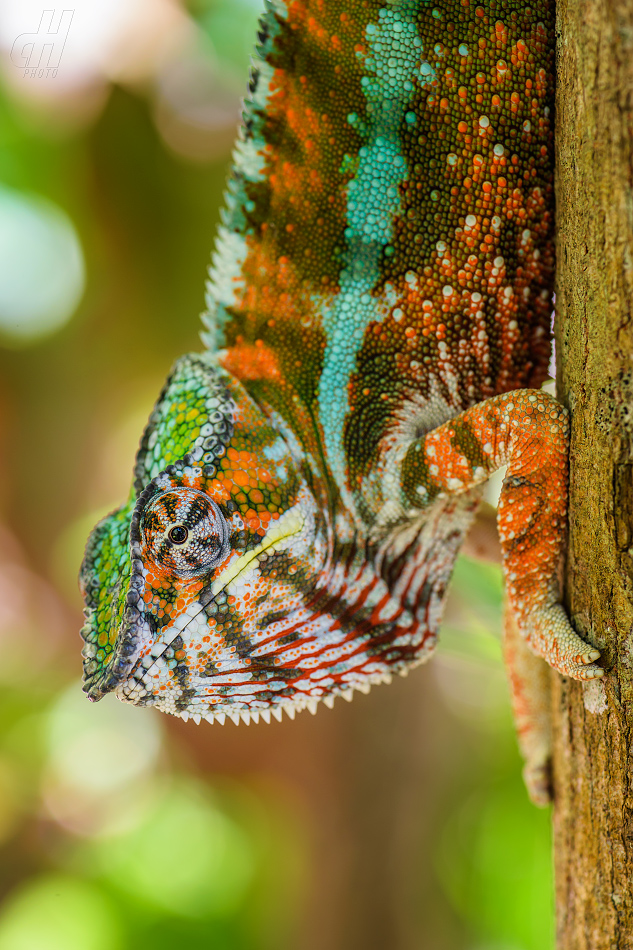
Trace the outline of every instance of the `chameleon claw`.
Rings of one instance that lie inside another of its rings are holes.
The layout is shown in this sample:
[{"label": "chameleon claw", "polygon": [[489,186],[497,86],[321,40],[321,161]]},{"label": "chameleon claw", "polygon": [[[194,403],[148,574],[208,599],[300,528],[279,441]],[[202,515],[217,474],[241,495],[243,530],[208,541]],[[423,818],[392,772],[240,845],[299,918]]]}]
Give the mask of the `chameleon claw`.
[{"label": "chameleon claw", "polygon": [[605,675],[605,671],[602,668],[592,664],[588,665],[579,665],[569,671],[568,675],[577,680],[582,681],[597,679],[601,678]]},{"label": "chameleon claw", "polygon": [[605,675],[605,671],[601,668],[596,666],[591,666],[593,667],[586,668],[588,673],[586,679],[597,679],[601,678]]}]

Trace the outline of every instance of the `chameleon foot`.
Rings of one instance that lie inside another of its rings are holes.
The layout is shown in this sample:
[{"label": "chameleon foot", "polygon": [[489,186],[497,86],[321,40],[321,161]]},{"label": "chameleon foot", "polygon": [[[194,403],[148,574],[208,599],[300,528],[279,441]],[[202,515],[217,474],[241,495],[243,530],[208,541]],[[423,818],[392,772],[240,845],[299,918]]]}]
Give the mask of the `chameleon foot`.
[{"label": "chameleon foot", "polygon": [[553,669],[566,676],[579,680],[588,680],[602,677],[605,671],[594,663],[600,656],[600,652],[581,639],[571,626],[564,609],[561,604],[553,604],[547,608],[536,611],[534,616],[526,621],[526,639],[532,650],[547,661]]},{"label": "chameleon foot", "polygon": [[552,802],[553,798],[552,778],[551,769],[551,758],[548,757],[544,762],[529,762],[524,766],[522,774],[528,793],[529,797],[533,804],[539,807],[546,807]]}]

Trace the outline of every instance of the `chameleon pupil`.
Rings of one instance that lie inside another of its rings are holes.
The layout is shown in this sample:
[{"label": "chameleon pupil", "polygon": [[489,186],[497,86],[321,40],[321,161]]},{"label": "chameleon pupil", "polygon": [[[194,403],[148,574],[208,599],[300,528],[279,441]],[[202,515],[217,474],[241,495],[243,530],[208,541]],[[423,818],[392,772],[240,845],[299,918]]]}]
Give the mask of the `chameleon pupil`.
[{"label": "chameleon pupil", "polygon": [[175,544],[183,544],[187,540],[189,532],[183,525],[177,525],[170,530],[167,537]]}]

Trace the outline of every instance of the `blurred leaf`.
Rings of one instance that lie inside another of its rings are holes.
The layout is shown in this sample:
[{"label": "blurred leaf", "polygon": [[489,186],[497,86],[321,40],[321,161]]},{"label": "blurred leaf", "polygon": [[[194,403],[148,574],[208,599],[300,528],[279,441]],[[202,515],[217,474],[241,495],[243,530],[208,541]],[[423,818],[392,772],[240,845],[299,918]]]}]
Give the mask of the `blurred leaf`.
[{"label": "blurred leaf", "polygon": [[224,69],[229,68],[240,85],[241,91],[245,90],[249,61],[254,49],[257,23],[264,9],[263,0],[201,0],[192,5],[192,11],[197,21],[211,41],[219,62]]},{"label": "blurred leaf", "polygon": [[536,809],[529,801],[523,785],[514,779],[501,782],[485,791],[479,791],[458,807],[445,826],[437,859],[438,869],[447,893],[463,916],[472,924],[482,940],[498,941],[517,950],[546,950],[553,947],[553,883],[552,879],[550,817],[548,811]]},{"label": "blurred leaf", "polygon": [[144,817],[143,822],[127,835],[103,840],[96,848],[97,863],[116,886],[145,901],[180,917],[225,917],[235,913],[242,903],[254,872],[254,854],[244,831],[216,805],[209,794],[191,782],[180,781],[165,791],[162,797]]},{"label": "blurred leaf", "polygon": [[103,894],[90,884],[68,876],[49,875],[31,881],[11,895],[0,918],[0,950],[117,950],[121,945],[119,926],[115,909]]}]

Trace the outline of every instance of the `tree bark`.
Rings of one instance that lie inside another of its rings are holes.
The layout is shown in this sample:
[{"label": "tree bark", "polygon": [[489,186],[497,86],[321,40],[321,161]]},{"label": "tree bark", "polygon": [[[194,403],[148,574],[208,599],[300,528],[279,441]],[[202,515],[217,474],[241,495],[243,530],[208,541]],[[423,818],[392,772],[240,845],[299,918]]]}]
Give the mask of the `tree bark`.
[{"label": "tree bark", "polygon": [[569,554],[566,571],[567,607],[578,632],[602,651],[605,678],[586,685],[554,677],[554,832],[556,875],[557,937],[559,950],[629,950],[633,945],[633,547],[633,0],[562,0],[558,3],[557,176],[558,233],[557,318],[558,395],[571,412]]}]

